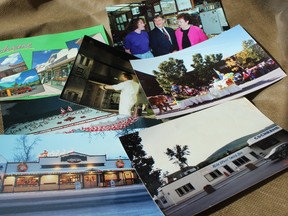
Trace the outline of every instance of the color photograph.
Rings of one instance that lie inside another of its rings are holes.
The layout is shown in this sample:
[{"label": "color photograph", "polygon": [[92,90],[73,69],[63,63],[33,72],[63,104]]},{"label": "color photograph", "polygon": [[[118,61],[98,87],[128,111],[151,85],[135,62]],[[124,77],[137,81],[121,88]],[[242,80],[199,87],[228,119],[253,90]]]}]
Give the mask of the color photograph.
[{"label": "color photograph", "polygon": [[165,215],[182,216],[195,215],[208,209],[262,181],[288,168],[288,132],[275,124],[263,114],[250,102],[245,97],[220,104],[198,112],[163,123],[120,138],[122,144],[139,175],[153,198]]},{"label": "color photograph", "polygon": [[21,98],[25,96],[34,95],[45,91],[41,83],[38,75],[36,70],[35,69],[31,69],[23,72],[17,73],[13,75],[7,76],[0,79],[0,101],[14,100],[17,99]]},{"label": "color photograph", "polygon": [[174,53],[148,59],[130,60],[132,66],[136,73],[151,106],[157,118],[161,119],[173,117],[189,113],[215,105],[233,99],[243,96],[265,87],[280,80],[286,76],[284,72],[279,66],[245,30],[239,24],[215,37],[190,47]]},{"label": "color photograph", "polygon": [[[34,214],[45,209],[50,215],[57,214],[65,215],[78,214],[83,214],[90,215],[96,212],[100,215],[114,215],[118,212],[122,212],[128,215],[136,215],[140,207],[143,214],[157,216],[163,215],[149,194],[133,168],[118,138],[112,133],[107,132],[101,135],[77,134],[31,135],[0,135],[0,141],[1,145],[0,156],[0,201],[1,214],[25,215]],[[22,210],[28,206],[30,209]]]},{"label": "color photograph", "polygon": [[74,103],[107,112],[109,112],[123,116],[146,116],[153,115],[153,111],[149,109],[147,99],[131,66],[129,59],[137,59],[137,57],[121,51],[85,35],[70,74],[62,92],[60,96],[61,99]]}]

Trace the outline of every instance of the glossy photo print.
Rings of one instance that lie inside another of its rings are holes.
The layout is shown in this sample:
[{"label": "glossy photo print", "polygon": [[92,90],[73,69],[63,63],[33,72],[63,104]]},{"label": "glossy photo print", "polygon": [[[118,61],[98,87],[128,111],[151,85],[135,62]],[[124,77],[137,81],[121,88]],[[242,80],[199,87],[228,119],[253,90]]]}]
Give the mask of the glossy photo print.
[{"label": "glossy photo print", "polygon": [[269,54],[239,25],[224,32],[217,36],[188,48],[170,54],[148,59],[130,60],[132,66],[136,73],[151,106],[157,118],[161,119],[168,118],[190,113],[199,110],[233,99],[243,96],[272,84],[287,76],[284,72]]},{"label": "glossy photo print", "polygon": [[147,99],[131,66],[129,60],[138,58],[117,49],[113,47],[100,42],[86,35],[83,40],[70,74],[63,90],[60,96],[61,99],[74,103],[96,109],[128,117],[145,116],[153,114],[152,110],[148,108],[148,104]]},{"label": "glossy photo print", "polygon": [[112,133],[106,132],[101,135],[82,134],[26,135],[0,135],[1,148],[0,153],[0,209],[1,215],[33,215],[37,214],[46,215],[92,215],[96,213],[100,215],[116,215],[120,212],[126,215],[137,215],[140,208],[143,215],[159,216],[163,215],[151,197],[138,176],[126,154],[118,138]]},{"label": "glossy photo print", "polygon": [[74,133],[79,133],[84,132],[89,133],[94,132],[113,131],[117,134],[126,134],[131,131],[138,130],[158,124],[163,121],[149,118],[137,118],[122,116],[110,112],[106,112],[82,106],[62,100],[57,96],[53,96],[51,97],[42,98],[31,100],[27,100],[6,102],[1,104],[1,110],[4,130],[4,134],[10,135],[45,134]]},{"label": "glossy photo print", "polygon": [[287,161],[288,153],[288,132],[275,124],[264,115],[250,102],[244,98],[240,98],[223,103],[198,112],[145,129],[135,133],[120,137],[121,142],[140,177],[146,185],[149,192],[166,216],[188,216],[197,214],[212,211],[214,206],[220,203],[279,172],[286,172],[288,165]]}]

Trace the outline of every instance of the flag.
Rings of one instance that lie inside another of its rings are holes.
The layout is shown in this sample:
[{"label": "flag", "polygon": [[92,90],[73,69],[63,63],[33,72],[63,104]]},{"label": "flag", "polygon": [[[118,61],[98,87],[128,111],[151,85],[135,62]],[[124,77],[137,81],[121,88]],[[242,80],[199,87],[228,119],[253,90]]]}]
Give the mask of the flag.
[{"label": "flag", "polygon": [[65,114],[66,112],[66,110],[61,107],[60,106],[60,110],[61,114]]},{"label": "flag", "polygon": [[221,79],[222,81],[223,77],[223,73],[222,73],[219,71],[213,68],[214,72],[216,72],[217,76],[218,74],[219,79]]},{"label": "flag", "polygon": [[72,112],[73,110],[69,105],[67,108],[67,111]]}]

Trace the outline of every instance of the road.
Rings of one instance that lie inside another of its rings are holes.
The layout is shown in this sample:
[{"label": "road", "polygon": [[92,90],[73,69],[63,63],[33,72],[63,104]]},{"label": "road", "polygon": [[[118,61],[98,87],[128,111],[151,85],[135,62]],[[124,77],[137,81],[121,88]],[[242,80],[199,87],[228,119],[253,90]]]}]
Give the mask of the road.
[{"label": "road", "polygon": [[76,190],[28,192],[24,193],[4,193],[0,194],[0,216],[6,216],[11,215],[15,216],[19,215],[24,216],[30,216],[35,215],[48,216],[59,215],[63,216],[68,215],[88,215],[97,215],[112,216],[121,214],[128,215],[162,216],[163,215],[148,193],[143,185],[134,185],[130,186],[126,186],[109,188],[100,188]]},{"label": "road", "polygon": [[165,215],[174,216],[189,216],[197,214],[227,199],[232,196],[237,194],[269,177],[276,173],[288,168],[288,160],[281,160],[279,161],[264,161],[264,164],[258,165],[257,169],[250,171],[246,169],[243,173],[239,173],[233,177],[231,177],[217,186],[215,186],[216,191],[210,194],[204,193],[204,195],[192,198],[182,203],[167,209],[164,212]]}]

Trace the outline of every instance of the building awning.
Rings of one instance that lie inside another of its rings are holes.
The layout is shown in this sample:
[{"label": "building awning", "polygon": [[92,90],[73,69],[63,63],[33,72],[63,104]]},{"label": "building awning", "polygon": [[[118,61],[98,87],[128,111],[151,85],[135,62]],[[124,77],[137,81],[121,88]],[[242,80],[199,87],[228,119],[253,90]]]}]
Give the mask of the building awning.
[{"label": "building awning", "polygon": [[251,138],[247,140],[248,145],[251,146],[256,143],[264,139],[265,139],[270,136],[282,130],[281,126],[275,125],[274,126],[262,132]]},{"label": "building awning", "polygon": [[91,168],[83,170],[85,169],[79,170],[81,169],[59,170],[53,170],[48,171],[48,170],[43,171],[19,172],[15,172],[5,173],[5,176],[22,176],[39,175],[48,175],[67,174],[72,174],[87,173],[91,172],[100,173],[107,172],[132,171],[135,169],[133,168],[126,168],[108,169],[104,169]]}]

